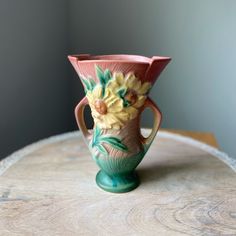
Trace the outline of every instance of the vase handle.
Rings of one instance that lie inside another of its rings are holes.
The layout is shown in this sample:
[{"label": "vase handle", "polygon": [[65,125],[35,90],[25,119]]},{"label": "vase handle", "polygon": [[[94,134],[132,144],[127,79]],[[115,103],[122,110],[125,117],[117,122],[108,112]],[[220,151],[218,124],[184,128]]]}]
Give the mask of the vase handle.
[{"label": "vase handle", "polygon": [[75,115],[78,126],[83,135],[85,139],[86,143],[88,143],[91,136],[91,134],[88,130],[85,123],[84,118],[84,109],[87,104],[88,106],[88,101],[86,97],[84,97],[78,104],[75,109]]},{"label": "vase handle", "polygon": [[161,112],[155,103],[148,97],[147,98],[144,104],[142,111],[149,107],[153,111],[154,115],[154,124],[150,135],[146,138],[141,135],[141,139],[142,143],[149,147],[153,141],[160,126],[162,118],[162,114]]}]

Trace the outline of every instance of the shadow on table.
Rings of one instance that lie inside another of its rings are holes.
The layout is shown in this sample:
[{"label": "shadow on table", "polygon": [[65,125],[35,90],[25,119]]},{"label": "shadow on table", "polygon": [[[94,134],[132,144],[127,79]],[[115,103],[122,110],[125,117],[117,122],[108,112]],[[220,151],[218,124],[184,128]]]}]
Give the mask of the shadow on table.
[{"label": "shadow on table", "polygon": [[169,177],[175,175],[180,172],[186,172],[186,170],[192,171],[194,167],[193,163],[178,163],[168,164],[163,164],[157,163],[150,166],[139,166],[137,170],[137,173],[140,178],[141,182],[144,183],[158,181],[163,181]]}]

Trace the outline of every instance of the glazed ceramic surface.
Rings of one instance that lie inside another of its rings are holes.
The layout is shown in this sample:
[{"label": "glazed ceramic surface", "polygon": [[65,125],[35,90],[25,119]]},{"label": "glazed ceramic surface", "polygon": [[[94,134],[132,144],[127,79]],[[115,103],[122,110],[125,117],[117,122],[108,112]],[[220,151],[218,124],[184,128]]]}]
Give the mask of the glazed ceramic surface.
[{"label": "glazed ceramic surface", "polygon": [[[101,170],[97,173],[96,180],[98,186],[107,191],[112,192],[126,192],[136,188],[139,184],[139,180],[137,175],[134,170],[141,161],[151,144],[159,128],[161,121],[161,112],[152,100],[148,96],[150,90],[161,72],[171,59],[167,57],[155,57],[149,58],[141,56],[129,55],[104,55],[100,56],[82,55],[75,55],[68,57],[79,76],[84,87],[85,96],[75,109],[75,114],[78,125],[82,132],[93,158]],[[154,125],[151,134],[146,139],[141,135],[140,128],[140,116],[142,112],[146,107],[150,107],[154,114]],[[94,124],[93,132],[88,131],[85,124],[83,112],[86,105],[90,106]]]}]

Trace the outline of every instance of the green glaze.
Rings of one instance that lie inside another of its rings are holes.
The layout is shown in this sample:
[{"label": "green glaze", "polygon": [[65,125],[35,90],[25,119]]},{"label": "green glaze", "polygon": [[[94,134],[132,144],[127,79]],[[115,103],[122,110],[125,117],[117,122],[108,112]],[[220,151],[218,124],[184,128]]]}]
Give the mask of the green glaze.
[{"label": "green glaze", "polygon": [[118,139],[120,138],[109,135],[102,135],[101,133],[101,129],[100,129],[96,126],[94,129],[94,133],[93,138],[91,144],[91,148],[96,147],[97,150],[104,155],[108,155],[108,153],[106,149],[103,145],[103,143],[106,143],[116,149],[127,153],[128,149],[126,145],[122,143],[121,139]]},{"label": "green glaze", "polygon": [[81,79],[84,85],[85,90],[85,94],[87,94],[87,91],[93,91],[93,90],[96,85],[95,81],[94,80],[90,78],[86,79],[83,79],[81,76]]},{"label": "green glaze", "polygon": [[127,89],[122,88],[122,90],[121,88],[118,92],[119,97],[123,100],[123,106],[126,107],[130,106],[131,105],[130,102],[125,99],[125,95],[127,94]]},{"label": "green glaze", "polygon": [[[151,58],[147,58],[134,55],[111,55],[93,56],[81,54],[82,55],[70,56],[68,57],[80,77],[83,84],[86,96],[75,108],[75,114],[78,125],[84,136],[94,160],[101,169],[96,177],[96,181],[99,187],[107,191],[118,193],[131,191],[139,185],[139,179],[134,170],[142,160],[150,145],[160,125],[161,119],[161,113],[158,108],[148,96],[148,94],[157,77],[169,62],[171,58],[155,56]],[[153,129],[149,137],[144,138],[140,132],[140,115],[148,106],[153,111],[155,120]],[[92,116],[94,120],[94,125],[93,132],[88,131],[84,119],[84,109],[86,105],[90,106]]]},{"label": "green glaze", "polygon": [[106,85],[108,82],[108,81],[112,79],[112,77],[111,73],[109,69],[107,69],[104,71],[98,66],[96,64],[95,68],[97,77],[98,77],[100,84],[102,87],[102,97],[103,97],[105,93],[105,89]]},{"label": "green glaze", "polygon": [[145,151],[143,150],[137,154],[130,157],[119,157],[101,156],[97,157],[93,155],[93,158],[101,169],[98,173],[96,177],[96,182],[98,186],[107,191],[117,193],[127,192],[132,190],[139,185],[139,179],[137,175],[134,171],[145,155]]},{"label": "green glaze", "polygon": [[136,188],[139,184],[139,179],[136,173],[135,172],[131,172],[124,175],[118,175],[110,176],[103,171],[101,169],[96,176],[96,182],[99,187],[106,191],[114,193],[122,193],[130,191]]}]

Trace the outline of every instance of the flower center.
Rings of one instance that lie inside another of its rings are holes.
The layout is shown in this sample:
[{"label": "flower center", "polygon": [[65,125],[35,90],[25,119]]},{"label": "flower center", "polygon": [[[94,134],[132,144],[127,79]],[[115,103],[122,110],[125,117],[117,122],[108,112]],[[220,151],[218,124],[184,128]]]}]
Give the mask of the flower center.
[{"label": "flower center", "polygon": [[135,91],[131,89],[130,90],[129,89],[124,97],[124,99],[128,101],[130,104],[131,105],[133,105],[137,100],[137,95]]},{"label": "flower center", "polygon": [[105,115],[107,112],[107,107],[104,101],[102,100],[96,100],[94,105],[97,112],[103,115]]}]

